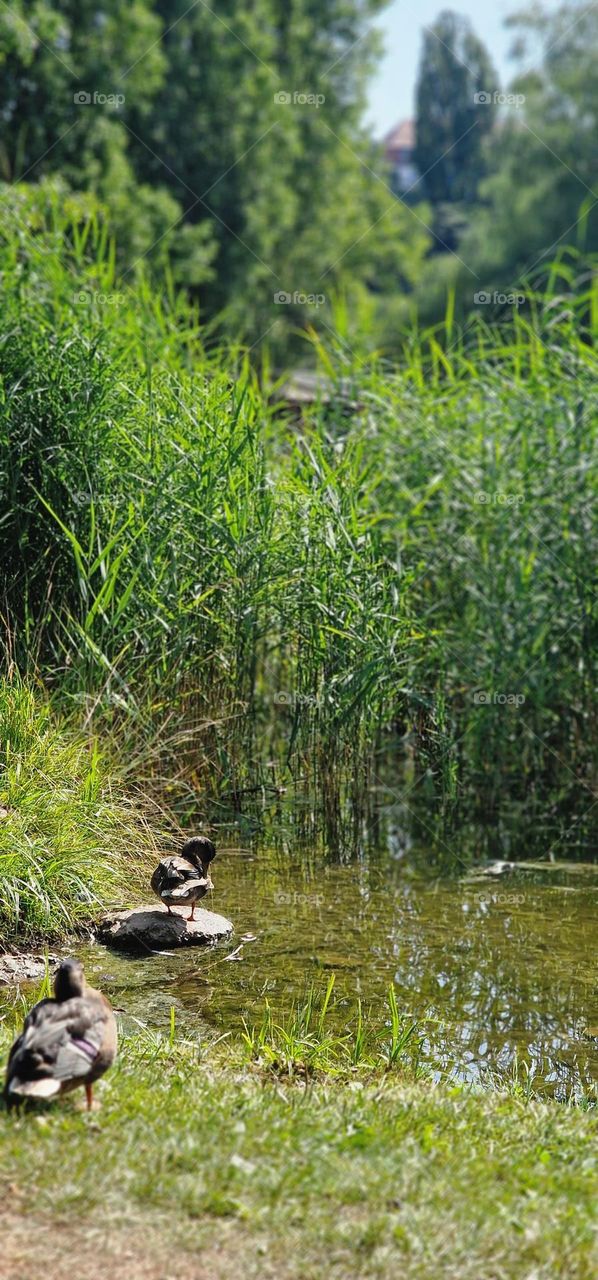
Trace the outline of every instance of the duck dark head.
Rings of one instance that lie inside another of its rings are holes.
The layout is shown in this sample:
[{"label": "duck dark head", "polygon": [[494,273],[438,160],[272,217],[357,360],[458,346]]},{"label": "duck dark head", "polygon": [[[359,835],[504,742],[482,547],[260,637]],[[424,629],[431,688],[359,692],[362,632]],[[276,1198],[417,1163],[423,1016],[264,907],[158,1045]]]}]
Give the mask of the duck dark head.
[{"label": "duck dark head", "polygon": [[86,987],[86,983],[82,964],[76,959],[72,958],[63,960],[56,971],[54,978],[54,992],[56,1000],[60,1002],[83,995]]},{"label": "duck dark head", "polygon": [[205,877],[207,876],[210,863],[212,862],[216,855],[216,850],[213,842],[206,837],[201,836],[189,839],[183,846],[180,852],[181,856],[202,871]]}]

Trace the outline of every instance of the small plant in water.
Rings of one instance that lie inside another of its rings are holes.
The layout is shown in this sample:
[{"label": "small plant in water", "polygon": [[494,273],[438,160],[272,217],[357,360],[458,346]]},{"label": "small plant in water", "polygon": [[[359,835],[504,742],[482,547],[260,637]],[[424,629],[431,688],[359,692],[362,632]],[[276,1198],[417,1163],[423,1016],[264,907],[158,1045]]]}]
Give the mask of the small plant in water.
[{"label": "small plant in water", "polygon": [[249,1027],[245,1022],[242,1039],[246,1057],[281,1074],[306,1076],[319,1073],[336,1076],[349,1073],[358,1066],[374,1071],[383,1066],[387,1071],[397,1067],[421,1040],[417,1036],[417,1024],[399,1013],[394,987],[390,986],[388,999],[390,1015],[389,1022],[382,1030],[365,1018],[362,1003],[358,1001],[356,1023],[343,1031],[338,1028],[346,1025],[346,1015],[342,1002],[333,1000],[335,978],[332,974],[323,993],[312,984],[302,1002],[294,1005],[288,1019],[276,1021],[271,1005],[267,1001],[261,1023]]},{"label": "small plant in water", "polygon": [[[390,1035],[382,1041],[382,1054],[388,1070],[396,1066],[400,1059],[404,1057],[406,1050],[413,1042],[418,1029],[417,1023],[406,1018],[400,1014],[398,1007],[394,985],[390,984],[388,991],[388,1005],[390,1018],[389,1025]],[[417,1042],[417,1048],[421,1047],[421,1038]]]}]

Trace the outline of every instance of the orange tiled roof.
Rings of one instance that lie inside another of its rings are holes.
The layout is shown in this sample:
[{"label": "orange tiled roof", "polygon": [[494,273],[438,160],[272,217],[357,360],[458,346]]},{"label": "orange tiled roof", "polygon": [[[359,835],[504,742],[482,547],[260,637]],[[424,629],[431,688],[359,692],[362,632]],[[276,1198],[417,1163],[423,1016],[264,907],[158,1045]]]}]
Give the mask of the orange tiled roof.
[{"label": "orange tiled roof", "polygon": [[415,122],[412,118],[398,122],[388,133],[383,140],[385,148],[390,149],[400,148],[411,149],[415,146]]}]

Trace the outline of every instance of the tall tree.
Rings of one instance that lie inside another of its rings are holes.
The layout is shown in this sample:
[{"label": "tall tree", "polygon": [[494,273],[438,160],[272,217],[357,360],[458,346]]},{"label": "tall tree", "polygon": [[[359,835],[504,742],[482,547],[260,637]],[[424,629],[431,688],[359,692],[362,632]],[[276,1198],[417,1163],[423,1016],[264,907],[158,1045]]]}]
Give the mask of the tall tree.
[{"label": "tall tree", "polygon": [[[198,291],[204,315],[227,315],[235,330],[253,338],[294,325],[304,327],[322,314],[321,305],[303,302],[360,281],[374,292],[407,288],[428,244],[421,220],[391,197],[377,168],[378,160],[360,124],[367,76],[376,52],[369,24],[382,0],[258,0],[217,0],[211,5],[166,0],[84,0],[15,0],[12,14],[0,5],[0,60],[4,61],[0,100],[4,125],[1,161],[7,181],[23,173],[29,182],[58,173],[74,190],[89,191],[108,207],[117,233],[121,265],[129,270],[141,258],[151,262],[168,251],[177,279]],[[283,307],[274,300],[281,293],[292,297]]]},{"label": "tall tree", "polygon": [[[274,294],[321,296],[355,278],[368,281],[375,289],[404,287],[427,245],[421,222],[394,200],[372,171],[379,164],[360,126],[368,75],[374,62],[376,41],[367,27],[381,0],[330,0],[316,4],[311,0],[260,0],[249,8],[240,0],[232,0],[225,6],[188,5],[187,0],[160,0],[159,8],[167,29],[163,46],[168,63],[168,92],[150,120],[139,120],[135,165],[146,181],[163,182],[187,208],[189,225],[210,224],[218,245],[214,277],[200,292],[210,313],[226,308],[234,325],[255,332],[278,329],[284,314],[273,310]],[[284,311],[299,326],[315,317],[303,303]]]},{"label": "tall tree", "polygon": [[160,46],[161,23],[149,0],[124,5],[123,0],[104,0],[100,9],[96,0],[15,0],[11,8],[0,6],[0,112],[3,122],[0,150],[0,178],[13,184],[23,178],[32,184],[57,173],[69,187],[90,192],[109,209],[122,263],[132,261],[156,240],[164,253],[164,233],[181,211],[162,183],[150,188],[140,183],[130,158],[127,132],[124,122],[133,105],[146,114],[154,110],[165,83],[167,64]]},{"label": "tall tree", "polygon": [[517,280],[531,272],[538,283],[544,265],[569,246],[583,253],[598,253],[598,175],[596,159],[596,135],[598,127],[598,13],[594,7],[578,3],[562,5],[557,11],[534,6],[510,21],[518,35],[516,50],[526,67],[511,87],[523,102],[501,129],[500,146],[494,156],[494,173],[482,184],[483,204],[476,214],[466,240],[466,256],[488,286],[512,289]]},{"label": "tall tree", "polygon": [[496,120],[492,99],[497,86],[497,77],[485,47],[475,34],[468,20],[452,11],[442,11],[436,21],[425,33],[416,91],[416,164],[421,174],[424,194],[434,205],[462,203],[470,205],[475,201],[480,181],[484,174],[483,142]]}]

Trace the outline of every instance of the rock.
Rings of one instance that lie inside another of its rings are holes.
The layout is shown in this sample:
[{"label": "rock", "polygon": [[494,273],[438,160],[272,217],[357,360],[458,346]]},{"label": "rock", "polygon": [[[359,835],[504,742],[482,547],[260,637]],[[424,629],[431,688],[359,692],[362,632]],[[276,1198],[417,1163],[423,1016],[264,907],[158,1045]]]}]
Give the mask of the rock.
[{"label": "rock", "polygon": [[173,914],[169,915],[166,908],[150,905],[112,913],[99,922],[96,933],[99,941],[118,949],[148,952],[169,950],[173,948],[200,945],[210,945],[230,936],[233,931],[233,924],[224,917],[214,912],[196,907],[194,920],[188,920],[189,908],[173,908]]},{"label": "rock", "polygon": [[54,966],[58,963],[59,957],[51,954],[47,956],[36,954],[6,954],[0,955],[0,984],[12,985],[21,981],[25,982],[41,980],[45,976],[47,962],[51,973]]}]

